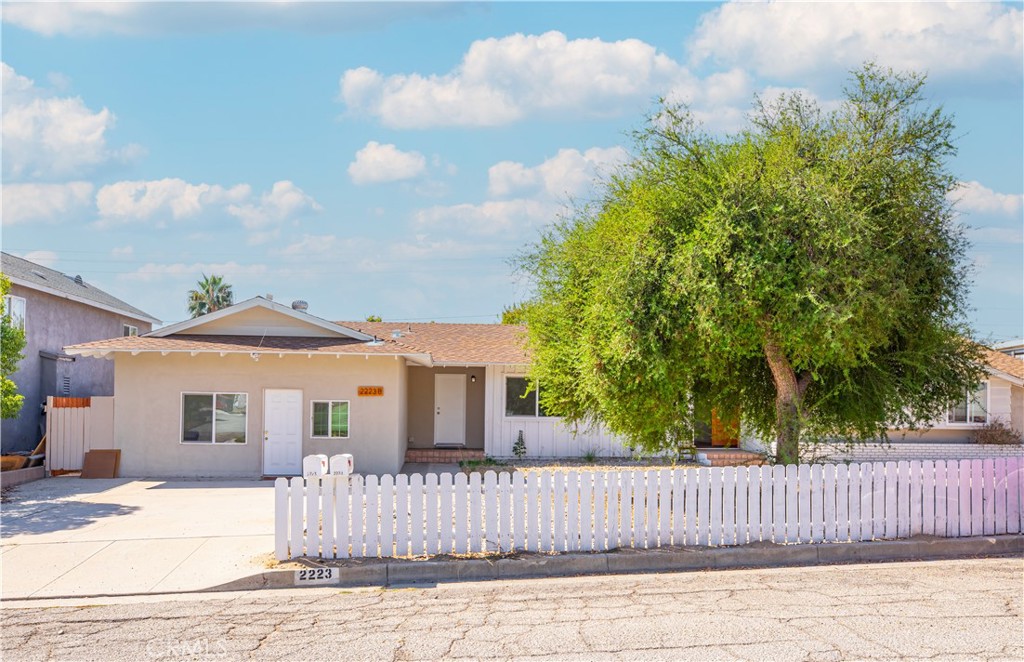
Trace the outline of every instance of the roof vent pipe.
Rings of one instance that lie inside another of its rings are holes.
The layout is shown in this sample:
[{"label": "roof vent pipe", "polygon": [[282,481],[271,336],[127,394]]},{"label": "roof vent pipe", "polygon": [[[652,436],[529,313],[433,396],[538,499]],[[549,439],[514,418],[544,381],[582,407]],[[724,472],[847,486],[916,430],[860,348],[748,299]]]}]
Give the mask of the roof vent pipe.
[{"label": "roof vent pipe", "polygon": [[300,311],[304,312],[304,311],[308,310],[308,303],[303,300],[296,300],[292,302],[291,306],[293,310]]},{"label": "roof vent pipe", "polygon": [[83,280],[81,276],[80,275],[76,275],[73,279],[75,283],[79,285],[83,285]]}]

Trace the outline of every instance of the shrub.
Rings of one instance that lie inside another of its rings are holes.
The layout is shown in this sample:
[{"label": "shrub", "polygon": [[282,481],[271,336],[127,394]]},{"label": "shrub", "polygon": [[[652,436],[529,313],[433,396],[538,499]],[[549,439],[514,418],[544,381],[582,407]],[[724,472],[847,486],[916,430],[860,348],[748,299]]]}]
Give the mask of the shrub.
[{"label": "shrub", "polygon": [[513,446],[513,453],[517,458],[521,459],[526,456],[527,452],[523,431],[521,429]]},{"label": "shrub", "polygon": [[1021,444],[1024,440],[1020,434],[1001,421],[993,421],[978,429],[975,434],[975,441],[981,444],[1010,445]]}]

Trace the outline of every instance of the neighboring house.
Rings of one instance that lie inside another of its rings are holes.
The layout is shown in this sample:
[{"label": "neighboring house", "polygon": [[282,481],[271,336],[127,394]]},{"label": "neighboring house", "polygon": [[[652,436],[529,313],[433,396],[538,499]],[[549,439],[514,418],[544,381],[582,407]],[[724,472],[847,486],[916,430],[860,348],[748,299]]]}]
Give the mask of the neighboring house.
[{"label": "neighboring house", "polygon": [[304,455],[352,453],[359,473],[397,473],[406,461],[450,461],[488,456],[508,457],[521,430],[531,457],[580,456],[592,450],[604,456],[628,453],[619,441],[600,431],[573,432],[538,408],[535,391],[523,398],[527,385],[521,327],[493,324],[331,322],[259,297],[198,318],[162,328],[145,336],[117,338],[65,347],[67,354],[112,359],[115,371],[114,447],[121,449],[120,471],[127,476],[247,476],[299,474]]},{"label": "neighboring house", "polygon": [[[817,460],[852,461],[880,461],[910,459],[965,459],[1014,456],[1019,458],[1024,452],[1024,396],[1024,362],[1005,353],[982,347],[986,376],[975,390],[964,393],[963,399],[951,406],[941,420],[935,421],[928,428],[915,431],[892,429],[888,431],[889,443],[860,443],[850,446],[839,444],[832,446],[824,445],[806,449],[806,454]],[[1000,424],[1010,429],[1019,441],[1017,445],[980,444],[977,440],[979,432],[991,424]],[[754,451],[765,449],[764,445],[757,440],[744,438],[741,444],[743,448]]]},{"label": "neighboring house", "polygon": [[4,302],[4,312],[26,331],[24,357],[12,379],[25,399],[18,417],[2,421],[0,435],[4,452],[30,450],[39,443],[44,429],[43,407],[47,396],[108,396],[114,394],[114,366],[108,361],[71,356],[62,351],[63,346],[116,336],[148,333],[159,320],[84,281],[80,276],[71,276],[6,253],[0,253],[0,270],[11,280],[11,289]]},{"label": "neighboring house", "polygon": [[1017,339],[1006,341],[993,345],[992,348],[1000,352],[1004,353],[1020,360],[1024,360],[1024,339]]}]

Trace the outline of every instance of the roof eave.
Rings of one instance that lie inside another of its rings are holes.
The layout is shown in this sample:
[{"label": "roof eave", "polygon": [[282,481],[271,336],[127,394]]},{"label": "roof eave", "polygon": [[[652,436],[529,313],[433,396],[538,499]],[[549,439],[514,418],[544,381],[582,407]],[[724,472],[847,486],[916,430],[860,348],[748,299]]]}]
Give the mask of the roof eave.
[{"label": "roof eave", "polygon": [[160,324],[161,320],[149,316],[145,314],[139,314],[82,297],[14,276],[8,276],[11,283],[50,295],[79,303],[135,320],[151,324]]},{"label": "roof eave", "polygon": [[280,355],[317,356],[340,358],[348,356],[355,357],[385,357],[404,358],[429,367],[433,364],[429,354],[394,352],[335,352],[318,350],[236,349],[179,349],[157,348],[101,348],[81,346],[66,346],[63,351],[71,356],[102,358],[118,354],[159,354],[163,356],[174,354],[186,354],[193,356],[204,354],[258,356],[256,357]]}]

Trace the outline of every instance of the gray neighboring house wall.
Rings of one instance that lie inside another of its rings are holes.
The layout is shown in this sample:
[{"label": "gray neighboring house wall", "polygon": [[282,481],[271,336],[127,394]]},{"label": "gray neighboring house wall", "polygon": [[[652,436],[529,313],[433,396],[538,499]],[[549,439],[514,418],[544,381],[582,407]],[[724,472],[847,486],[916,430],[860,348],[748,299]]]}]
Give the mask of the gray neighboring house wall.
[{"label": "gray neighboring house wall", "polygon": [[125,325],[135,326],[139,334],[147,333],[160,321],[83,280],[6,253],[0,253],[0,271],[11,280],[10,296],[25,299],[26,346],[17,372],[11,377],[26,400],[18,417],[0,422],[0,445],[4,452],[31,450],[39,443],[45,423],[42,411],[47,396],[93,397],[114,395],[114,366],[111,360],[66,355],[63,346],[121,336]]}]

